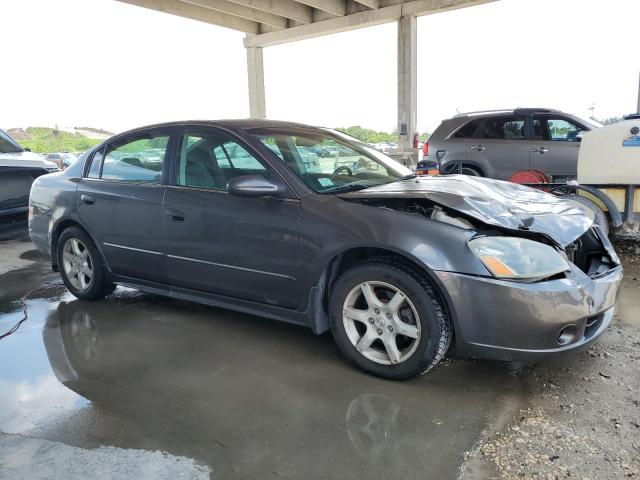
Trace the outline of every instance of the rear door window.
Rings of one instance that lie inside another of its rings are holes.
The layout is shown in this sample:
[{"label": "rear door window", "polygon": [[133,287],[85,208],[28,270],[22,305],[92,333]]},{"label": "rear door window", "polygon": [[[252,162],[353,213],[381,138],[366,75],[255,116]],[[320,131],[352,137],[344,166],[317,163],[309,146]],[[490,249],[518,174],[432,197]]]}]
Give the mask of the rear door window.
[{"label": "rear door window", "polygon": [[547,116],[535,116],[533,119],[533,131],[534,139],[541,140],[576,142],[578,133],[586,129],[576,123],[564,118],[551,117]]},{"label": "rear door window", "polygon": [[525,121],[524,117],[516,116],[500,116],[498,117],[490,117],[485,119],[482,128],[481,138],[486,139],[511,140],[525,140]]},{"label": "rear door window", "polygon": [[107,180],[148,184],[160,184],[162,180],[163,165],[169,138],[169,133],[160,134],[146,134],[109,146],[104,157],[101,178]]}]

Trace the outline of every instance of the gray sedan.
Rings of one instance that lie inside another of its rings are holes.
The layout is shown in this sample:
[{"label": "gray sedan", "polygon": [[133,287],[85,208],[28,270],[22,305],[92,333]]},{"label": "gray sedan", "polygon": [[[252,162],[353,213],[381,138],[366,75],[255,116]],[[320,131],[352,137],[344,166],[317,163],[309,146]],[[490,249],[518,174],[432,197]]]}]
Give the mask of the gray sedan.
[{"label": "gray sedan", "polygon": [[[68,289],[78,298],[95,301],[111,293],[118,283],[142,290],[247,312],[310,327],[317,334],[330,330],[343,355],[366,372],[390,379],[406,379],[434,368],[453,344],[460,354],[507,360],[535,360],[583,346],[598,337],[610,324],[622,272],[614,249],[582,205],[516,184],[466,176],[416,178],[410,171],[369,146],[335,131],[284,122],[241,120],[235,121],[170,123],[141,128],[118,135],[93,148],[63,172],[37,178],[30,199],[30,235],[36,247],[51,255],[53,270],[59,270]],[[324,149],[337,152],[338,157],[318,158],[319,165],[310,165],[304,153]]]}]

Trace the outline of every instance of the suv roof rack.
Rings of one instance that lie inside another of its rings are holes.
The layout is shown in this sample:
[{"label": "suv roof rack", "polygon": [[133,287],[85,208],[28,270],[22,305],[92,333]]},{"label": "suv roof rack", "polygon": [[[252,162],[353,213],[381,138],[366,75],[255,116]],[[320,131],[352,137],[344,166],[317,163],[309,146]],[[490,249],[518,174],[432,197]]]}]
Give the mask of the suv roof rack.
[{"label": "suv roof rack", "polygon": [[560,112],[559,110],[547,108],[516,108],[514,109],[507,109],[485,110],[475,111],[460,113],[454,116],[454,118],[465,117],[488,115],[497,114],[520,114],[525,115],[535,113],[556,113]]},{"label": "suv roof rack", "polygon": [[511,113],[515,110],[511,109],[497,109],[495,110],[483,110],[475,111],[460,113],[454,116],[454,118],[473,116],[488,114]]},{"label": "suv roof rack", "polygon": [[518,108],[514,110],[514,113],[521,114],[543,113],[559,113],[560,111],[556,109],[544,108]]}]

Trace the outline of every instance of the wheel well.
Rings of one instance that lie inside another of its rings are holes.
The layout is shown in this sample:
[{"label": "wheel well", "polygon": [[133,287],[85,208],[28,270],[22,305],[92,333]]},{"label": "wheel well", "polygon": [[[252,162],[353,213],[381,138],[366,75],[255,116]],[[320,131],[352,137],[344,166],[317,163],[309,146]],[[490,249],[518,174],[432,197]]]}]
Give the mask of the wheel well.
[{"label": "wheel well", "polygon": [[66,219],[57,223],[51,233],[51,255],[52,267],[54,271],[58,271],[57,258],[56,251],[57,253],[57,242],[60,235],[64,230],[70,227],[76,227],[86,232],[86,230],[77,222],[71,219]]},{"label": "wheel well", "polygon": [[455,327],[448,297],[439,283],[426,269],[424,265],[421,265],[412,259],[394,251],[382,248],[368,247],[357,247],[336,255],[329,263],[323,272],[320,278],[320,288],[322,293],[321,312],[315,311],[317,318],[316,330],[324,331],[329,328],[328,318],[329,312],[329,302],[332,289],[335,282],[342,274],[352,266],[365,259],[386,258],[393,258],[412,266],[418,271],[422,273],[423,278],[429,283],[438,296],[438,299],[445,310],[445,314],[450,321],[455,334]]},{"label": "wheel well", "polygon": [[481,176],[485,177],[486,174],[483,168],[477,164],[465,161],[454,161],[450,162],[447,162],[446,166],[446,172],[456,173],[458,172],[450,172],[454,169],[457,170],[459,165],[462,167],[471,168],[479,172]]}]

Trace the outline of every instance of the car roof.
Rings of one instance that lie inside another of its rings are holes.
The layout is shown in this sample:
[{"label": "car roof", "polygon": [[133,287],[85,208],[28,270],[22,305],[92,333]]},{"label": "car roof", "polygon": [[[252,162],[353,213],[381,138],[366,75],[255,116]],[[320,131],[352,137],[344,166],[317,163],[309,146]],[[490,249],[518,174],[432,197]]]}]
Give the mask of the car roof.
[{"label": "car roof", "polygon": [[264,119],[232,119],[210,120],[188,120],[167,122],[138,127],[118,134],[117,137],[125,136],[129,134],[148,129],[168,127],[197,125],[225,127],[237,130],[249,130],[263,128],[323,128],[305,124],[292,122]]}]

